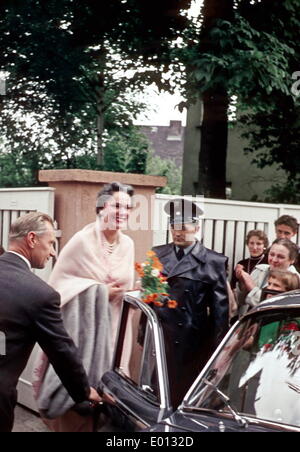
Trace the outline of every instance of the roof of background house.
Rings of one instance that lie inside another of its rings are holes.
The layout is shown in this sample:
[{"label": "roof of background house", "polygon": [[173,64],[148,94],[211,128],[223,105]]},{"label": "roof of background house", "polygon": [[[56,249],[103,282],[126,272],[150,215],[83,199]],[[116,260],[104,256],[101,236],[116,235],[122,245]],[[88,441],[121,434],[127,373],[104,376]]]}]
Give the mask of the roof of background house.
[{"label": "roof of background house", "polygon": [[149,140],[156,155],[164,159],[168,158],[175,162],[176,166],[182,166],[183,151],[184,139],[184,132],[185,128],[180,121],[176,120],[171,120],[169,126],[139,126],[141,131]]}]

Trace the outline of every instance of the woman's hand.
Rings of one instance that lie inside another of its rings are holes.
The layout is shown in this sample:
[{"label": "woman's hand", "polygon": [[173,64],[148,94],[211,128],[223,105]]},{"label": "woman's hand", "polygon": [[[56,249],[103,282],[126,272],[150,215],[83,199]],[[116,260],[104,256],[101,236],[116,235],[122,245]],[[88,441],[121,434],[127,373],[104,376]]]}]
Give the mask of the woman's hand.
[{"label": "woman's hand", "polygon": [[243,270],[240,273],[240,279],[239,279],[243,286],[244,288],[245,286],[246,291],[249,292],[256,286],[254,282],[249,274]]},{"label": "woman's hand", "polygon": [[110,300],[116,297],[116,296],[120,296],[124,293],[124,289],[119,286],[119,285],[112,283],[110,284],[108,284],[108,288],[109,300]]},{"label": "woman's hand", "polygon": [[142,285],[141,280],[137,280],[135,283],[135,286],[133,290],[140,290],[142,289]]},{"label": "woman's hand", "polygon": [[242,277],[242,272],[244,271],[244,267],[240,264],[237,264],[235,268],[235,274],[237,279],[240,280]]}]

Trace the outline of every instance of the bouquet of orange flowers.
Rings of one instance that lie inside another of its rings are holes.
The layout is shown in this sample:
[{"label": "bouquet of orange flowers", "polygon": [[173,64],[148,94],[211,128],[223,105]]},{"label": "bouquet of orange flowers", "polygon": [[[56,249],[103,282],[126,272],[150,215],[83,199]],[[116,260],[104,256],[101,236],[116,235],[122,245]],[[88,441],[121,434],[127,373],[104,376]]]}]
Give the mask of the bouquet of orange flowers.
[{"label": "bouquet of orange flowers", "polygon": [[170,289],[166,280],[167,278],[161,274],[163,267],[156,254],[152,251],[148,251],[146,260],[143,264],[137,263],[135,264],[135,268],[141,278],[142,294],[141,298],[145,303],[149,304],[153,303],[154,307],[155,306],[161,307],[166,306],[169,308],[177,308],[177,302],[169,298],[168,290]]}]

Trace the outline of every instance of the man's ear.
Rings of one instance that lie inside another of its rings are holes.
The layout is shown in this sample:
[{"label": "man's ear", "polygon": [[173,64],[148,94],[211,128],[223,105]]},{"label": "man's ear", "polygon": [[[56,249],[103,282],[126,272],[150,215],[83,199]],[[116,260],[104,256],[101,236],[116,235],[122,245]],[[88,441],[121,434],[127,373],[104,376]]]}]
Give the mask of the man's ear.
[{"label": "man's ear", "polygon": [[32,231],[31,231],[27,234],[26,239],[26,241],[28,245],[30,248],[34,248],[36,241],[36,233]]}]

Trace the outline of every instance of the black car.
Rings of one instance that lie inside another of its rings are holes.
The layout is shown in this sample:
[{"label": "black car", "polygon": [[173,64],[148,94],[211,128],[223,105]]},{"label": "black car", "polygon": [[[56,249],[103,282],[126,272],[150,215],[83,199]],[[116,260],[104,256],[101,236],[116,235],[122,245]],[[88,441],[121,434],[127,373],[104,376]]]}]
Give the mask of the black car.
[{"label": "black car", "polygon": [[168,380],[164,339],[161,325],[153,309],[135,297],[126,295],[112,370],[104,374],[101,383],[101,390],[111,416],[122,423],[122,428],[127,431],[172,432],[190,432],[235,431],[244,432],[267,431],[300,431],[300,292],[296,291],[269,299],[252,310],[233,326],[197,378],[177,409],[173,409],[170,402],[170,390]]}]

